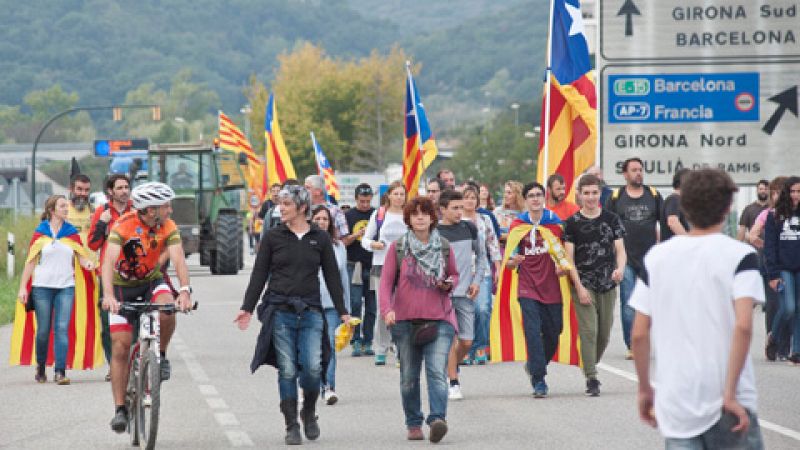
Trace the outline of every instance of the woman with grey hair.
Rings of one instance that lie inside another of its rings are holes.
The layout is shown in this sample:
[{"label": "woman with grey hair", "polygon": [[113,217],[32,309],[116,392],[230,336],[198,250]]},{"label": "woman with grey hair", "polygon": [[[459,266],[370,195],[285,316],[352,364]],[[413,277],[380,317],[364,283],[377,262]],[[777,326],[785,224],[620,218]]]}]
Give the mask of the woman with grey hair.
[{"label": "woman with grey hair", "polygon": [[[251,367],[253,373],[260,365],[267,364],[277,367],[279,375],[280,409],[284,416],[286,425],[285,444],[297,445],[302,443],[298,418],[298,381],[304,393],[300,417],[303,422],[303,430],[307,439],[316,440],[320,434],[315,407],[331,349],[324,323],[318,275],[320,267],[334,306],[343,322],[350,321],[344,302],[343,289],[331,239],[328,233],[309,223],[311,215],[311,201],[308,191],[299,186],[288,186],[279,193],[281,223],[269,231],[259,249],[243,303],[234,321],[241,330],[246,330],[259,299],[258,318],[262,323]],[[268,278],[269,286],[266,293],[262,296]]]}]

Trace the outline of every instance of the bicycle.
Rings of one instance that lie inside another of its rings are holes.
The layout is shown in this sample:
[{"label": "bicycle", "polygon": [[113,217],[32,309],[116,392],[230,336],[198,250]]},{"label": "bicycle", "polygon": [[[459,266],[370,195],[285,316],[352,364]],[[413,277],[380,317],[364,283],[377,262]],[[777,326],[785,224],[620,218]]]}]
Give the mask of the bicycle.
[{"label": "bicycle", "polygon": [[[119,310],[139,314],[139,335],[130,353],[128,365],[129,372],[128,383],[126,390],[125,403],[129,413],[129,422],[128,431],[131,437],[131,444],[150,450],[154,448],[157,436],[160,402],[160,386],[161,382],[160,361],[160,312],[177,312],[174,302],[164,304],[145,302],[123,302]],[[198,308],[196,301],[191,310]]]}]

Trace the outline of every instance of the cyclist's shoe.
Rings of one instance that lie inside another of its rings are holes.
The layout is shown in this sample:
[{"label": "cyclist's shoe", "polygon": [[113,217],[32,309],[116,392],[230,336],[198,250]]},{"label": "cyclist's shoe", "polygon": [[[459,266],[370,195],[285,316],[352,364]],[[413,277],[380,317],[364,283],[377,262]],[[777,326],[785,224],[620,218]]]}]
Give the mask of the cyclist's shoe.
[{"label": "cyclist's shoe", "polygon": [[171,371],[171,365],[168,359],[164,358],[161,358],[160,365],[160,372],[161,382],[166,381],[170,379]]},{"label": "cyclist's shoe", "polygon": [[118,408],[115,414],[110,423],[111,428],[114,432],[119,433],[124,433],[129,423],[127,411],[125,408]]}]

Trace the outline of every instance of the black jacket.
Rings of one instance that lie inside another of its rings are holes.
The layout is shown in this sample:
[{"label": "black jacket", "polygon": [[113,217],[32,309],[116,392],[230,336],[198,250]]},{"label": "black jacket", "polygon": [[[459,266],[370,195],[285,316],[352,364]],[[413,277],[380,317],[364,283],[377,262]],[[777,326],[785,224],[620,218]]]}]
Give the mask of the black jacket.
[{"label": "black jacket", "polygon": [[[290,297],[298,297],[310,300],[316,299],[317,304],[309,302],[309,306],[319,306],[320,294],[318,272],[321,266],[326,284],[336,309],[341,316],[347,314],[343,298],[343,288],[330,236],[312,223],[311,228],[300,240],[283,222],[267,233],[260,246],[241,309],[252,314],[269,278],[269,293]],[[268,301],[268,295],[264,295],[264,301]]]}]

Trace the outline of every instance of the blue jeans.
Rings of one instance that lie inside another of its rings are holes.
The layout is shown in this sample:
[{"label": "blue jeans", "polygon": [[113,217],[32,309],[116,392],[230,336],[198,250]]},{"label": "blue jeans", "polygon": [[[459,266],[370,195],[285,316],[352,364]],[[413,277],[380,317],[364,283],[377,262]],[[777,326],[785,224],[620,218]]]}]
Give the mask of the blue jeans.
[{"label": "blue jeans", "polygon": [[800,323],[800,318],[797,313],[797,302],[800,301],[800,272],[781,271],[780,275],[783,285],[783,292],[778,294],[778,303],[776,312],[772,322],[771,337],[773,342],[782,343],[790,338],[788,334],[793,332],[792,340],[793,344],[792,349],[793,353],[800,353]]},{"label": "blue jeans", "polygon": [[701,435],[690,438],[666,438],[665,448],[669,450],[692,450],[715,449],[738,449],[759,450],[764,448],[760,428],[756,414],[748,410],[750,425],[746,434],[736,433],[729,431],[737,422],[735,416],[724,412],[717,423]]},{"label": "blue jeans", "polygon": [[632,267],[626,264],[623,275],[623,278],[620,284],[620,318],[622,323],[623,337],[626,346],[629,350],[631,346],[631,341],[630,337],[634,316],[634,309],[627,305],[635,287],[636,279],[636,273]]},{"label": "blue jeans", "polygon": [[470,350],[470,359],[474,359],[475,353],[479,350],[485,349],[489,344],[489,335],[492,307],[492,288],[493,280],[491,275],[485,277],[480,285],[480,290],[478,295],[475,300],[475,334],[473,344]]},{"label": "blue jeans", "polygon": [[362,318],[361,308],[364,307],[363,320],[363,326],[359,325],[355,328],[352,342],[361,342],[365,345],[371,345],[373,339],[377,310],[376,298],[374,290],[369,289],[370,269],[362,266],[361,277],[364,284],[353,284],[352,281],[355,267],[355,263],[348,262],[347,266],[349,278],[351,280],[350,289],[350,299],[351,313],[352,317]]},{"label": "blue jeans", "polygon": [[[69,343],[68,336],[68,331],[74,300],[74,287],[60,288],[33,287],[32,291],[37,325],[36,336],[36,356],[37,364],[43,367],[46,363],[49,347],[49,339],[51,328],[51,322],[55,323],[54,336],[55,369],[61,371],[66,370],[66,361]],[[54,320],[51,314],[54,310]]]},{"label": "blue jeans", "polygon": [[531,381],[532,385],[539,381],[544,381],[547,365],[555,354],[558,345],[558,341],[563,325],[562,313],[563,309],[563,304],[545,304],[533,299],[519,298],[519,302],[521,310],[528,357],[527,366],[531,375]]},{"label": "blue jeans", "polygon": [[397,349],[401,370],[400,382],[402,402],[406,420],[406,427],[421,427],[424,418],[421,408],[420,375],[422,362],[424,357],[430,411],[426,421],[429,425],[435,419],[445,419],[448,399],[447,365],[448,357],[455,333],[454,327],[446,321],[439,321],[437,339],[423,346],[417,346],[412,343],[412,331],[413,327],[411,321],[398,321],[390,330]]},{"label": "blue jeans", "polygon": [[331,350],[331,354],[326,375],[326,381],[327,385],[330,389],[335,391],[335,378],[336,362],[335,339],[335,330],[341,322],[340,316],[335,308],[325,308],[325,317]]},{"label": "blue jeans", "polygon": [[323,317],[320,312],[307,309],[300,314],[280,310],[275,312],[273,319],[273,327],[272,338],[276,352],[279,375],[278,381],[281,400],[288,400],[297,399],[297,386],[298,382],[303,389],[310,392],[318,392],[320,388],[322,347]]}]

